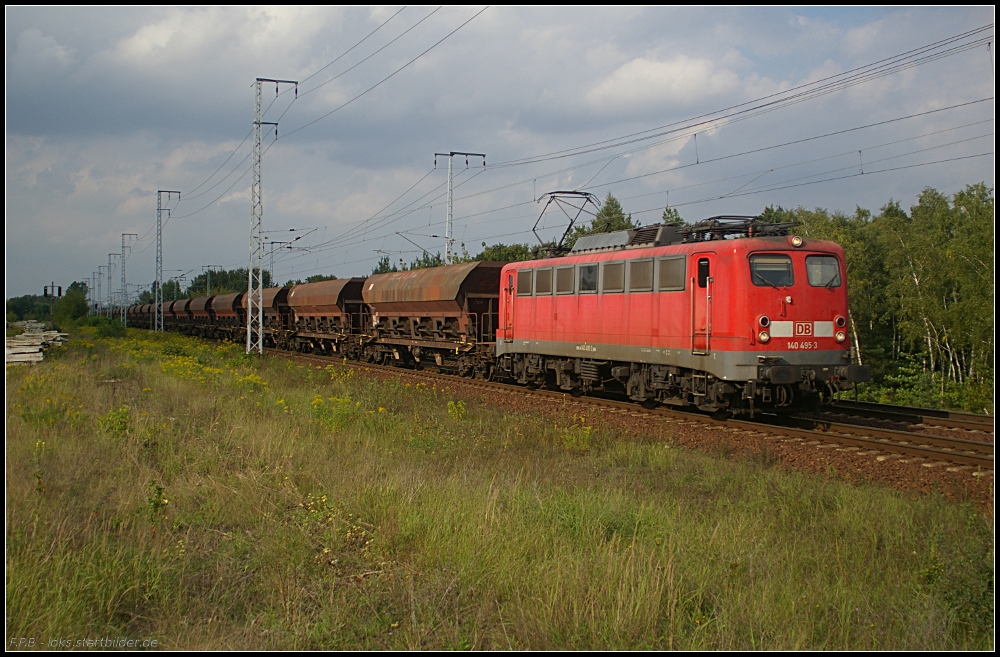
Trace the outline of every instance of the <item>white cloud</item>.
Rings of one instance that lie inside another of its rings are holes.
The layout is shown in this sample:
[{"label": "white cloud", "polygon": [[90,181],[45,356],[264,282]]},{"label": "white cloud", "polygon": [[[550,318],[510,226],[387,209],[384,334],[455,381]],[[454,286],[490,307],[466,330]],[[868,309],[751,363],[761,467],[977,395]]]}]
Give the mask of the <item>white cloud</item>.
[{"label": "white cloud", "polygon": [[21,81],[37,84],[52,83],[50,76],[63,73],[74,61],[74,49],[59,43],[53,36],[47,35],[37,28],[29,28],[18,34],[15,49],[7,63],[8,77],[12,73]]},{"label": "white cloud", "polygon": [[855,56],[861,55],[872,50],[872,47],[876,45],[882,38],[882,30],[884,23],[881,19],[873,22],[854,28],[848,30],[843,38],[843,49],[848,55]]},{"label": "white cloud", "polygon": [[653,60],[642,57],[631,60],[597,83],[587,94],[587,101],[596,109],[607,112],[620,112],[622,107],[646,108],[656,105],[667,107],[687,106],[702,100],[738,91],[742,85],[739,76],[730,70],[718,67],[710,60],[679,55],[667,60]]}]

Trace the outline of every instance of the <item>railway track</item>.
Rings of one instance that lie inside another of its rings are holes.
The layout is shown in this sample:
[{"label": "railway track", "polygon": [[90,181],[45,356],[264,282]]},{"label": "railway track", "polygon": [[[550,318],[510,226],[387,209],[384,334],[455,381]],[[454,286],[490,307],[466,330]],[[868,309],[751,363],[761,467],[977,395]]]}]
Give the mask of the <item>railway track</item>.
[{"label": "railway track", "polygon": [[[951,469],[972,469],[981,474],[992,473],[994,466],[994,445],[990,442],[948,437],[854,424],[804,418],[786,418],[773,415],[760,415],[757,420],[718,419],[695,412],[675,410],[663,407],[647,408],[635,403],[596,397],[575,397],[563,392],[538,389],[534,390],[488,381],[468,379],[426,370],[410,370],[389,366],[350,362],[349,367],[416,379],[440,381],[450,386],[458,386],[559,401],[562,405],[605,409],[609,412],[663,417],[670,420],[779,436],[813,445],[825,445],[872,455],[894,455],[926,461],[925,465],[936,464],[952,464]],[[950,412],[898,407],[900,412],[884,410],[885,405],[871,405],[882,407],[872,411],[910,418],[925,417],[912,411],[942,414],[945,420]],[[311,355],[289,353],[282,356],[305,362],[328,365],[341,362],[333,358]],[[869,412],[859,403],[851,402],[859,414]],[[927,415],[940,419],[941,415]]]},{"label": "railway track", "polygon": [[860,401],[837,401],[824,412],[860,417],[887,420],[914,425],[919,425],[976,431],[987,433],[994,433],[995,417],[993,416],[962,412],[882,404]]}]

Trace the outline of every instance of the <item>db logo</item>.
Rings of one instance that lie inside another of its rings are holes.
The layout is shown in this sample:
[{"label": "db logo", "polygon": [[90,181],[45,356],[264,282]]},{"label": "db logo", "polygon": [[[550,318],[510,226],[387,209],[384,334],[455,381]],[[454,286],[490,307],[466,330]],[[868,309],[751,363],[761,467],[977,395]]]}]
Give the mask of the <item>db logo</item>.
[{"label": "db logo", "polygon": [[796,322],[794,326],[795,336],[812,336],[813,332],[813,324],[810,322]]}]

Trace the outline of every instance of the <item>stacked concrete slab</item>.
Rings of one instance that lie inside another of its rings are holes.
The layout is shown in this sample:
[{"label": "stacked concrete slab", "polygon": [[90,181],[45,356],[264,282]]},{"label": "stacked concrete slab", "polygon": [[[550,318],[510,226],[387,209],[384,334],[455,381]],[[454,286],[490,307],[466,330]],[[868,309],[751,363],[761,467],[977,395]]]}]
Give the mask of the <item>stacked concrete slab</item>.
[{"label": "stacked concrete slab", "polygon": [[45,331],[45,323],[29,320],[21,322],[12,323],[11,326],[24,328],[24,332],[17,336],[6,338],[5,353],[5,363],[10,364],[16,364],[40,362],[44,359],[44,349],[54,345],[62,344],[67,338],[67,334],[54,331]]}]

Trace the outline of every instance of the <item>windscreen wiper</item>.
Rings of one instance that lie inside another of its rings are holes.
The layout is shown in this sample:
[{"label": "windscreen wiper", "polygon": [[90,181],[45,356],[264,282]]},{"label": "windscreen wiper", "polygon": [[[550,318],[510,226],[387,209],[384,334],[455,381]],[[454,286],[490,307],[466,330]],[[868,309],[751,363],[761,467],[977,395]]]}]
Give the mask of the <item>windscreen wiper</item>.
[{"label": "windscreen wiper", "polygon": [[768,280],[764,277],[758,272],[752,269],[752,274],[762,281],[766,284],[774,288],[774,289],[778,289],[778,286]]}]

